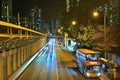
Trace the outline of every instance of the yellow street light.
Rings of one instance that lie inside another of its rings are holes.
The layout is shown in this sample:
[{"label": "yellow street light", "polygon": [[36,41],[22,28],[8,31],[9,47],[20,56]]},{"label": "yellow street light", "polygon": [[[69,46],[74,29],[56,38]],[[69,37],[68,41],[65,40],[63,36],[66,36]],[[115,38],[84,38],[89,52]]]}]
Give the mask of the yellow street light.
[{"label": "yellow street light", "polygon": [[98,17],[98,15],[99,15],[97,11],[96,10],[93,14],[94,17]]},{"label": "yellow street light", "polygon": [[76,25],[76,21],[72,21],[72,25]]}]

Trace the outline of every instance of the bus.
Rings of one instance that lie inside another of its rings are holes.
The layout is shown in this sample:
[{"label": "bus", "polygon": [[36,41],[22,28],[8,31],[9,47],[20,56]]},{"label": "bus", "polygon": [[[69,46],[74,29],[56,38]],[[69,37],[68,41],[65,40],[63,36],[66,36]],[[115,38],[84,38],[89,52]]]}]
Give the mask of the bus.
[{"label": "bus", "polygon": [[100,57],[101,53],[100,52],[92,51],[94,50],[84,49],[77,49],[76,52],[76,64],[81,74],[82,74],[87,78],[97,78],[101,76],[101,64]]},{"label": "bus", "polygon": [[69,38],[67,37],[64,42],[65,42],[65,46],[67,51],[74,52],[76,48],[76,44],[75,40],[74,40],[71,38]]}]

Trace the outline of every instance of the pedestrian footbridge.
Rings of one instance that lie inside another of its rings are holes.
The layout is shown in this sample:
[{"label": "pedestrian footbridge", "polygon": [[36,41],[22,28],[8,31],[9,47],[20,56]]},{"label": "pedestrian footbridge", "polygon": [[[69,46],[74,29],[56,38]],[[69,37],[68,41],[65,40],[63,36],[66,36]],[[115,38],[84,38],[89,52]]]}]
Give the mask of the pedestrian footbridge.
[{"label": "pedestrian footbridge", "polygon": [[47,35],[43,33],[38,32],[27,28],[23,27],[22,26],[9,23],[1,21],[0,22],[0,80],[9,80],[11,76],[15,73],[30,59],[46,44]]}]

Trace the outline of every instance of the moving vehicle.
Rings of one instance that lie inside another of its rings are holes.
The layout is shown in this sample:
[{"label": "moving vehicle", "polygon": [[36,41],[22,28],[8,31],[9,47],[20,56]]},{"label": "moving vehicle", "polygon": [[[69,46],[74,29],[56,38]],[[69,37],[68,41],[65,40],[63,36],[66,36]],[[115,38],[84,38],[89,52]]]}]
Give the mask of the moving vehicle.
[{"label": "moving vehicle", "polygon": [[76,52],[76,64],[80,72],[87,78],[94,78],[102,76],[101,75],[101,69],[100,54],[102,53],[91,50],[87,49],[77,49]]}]

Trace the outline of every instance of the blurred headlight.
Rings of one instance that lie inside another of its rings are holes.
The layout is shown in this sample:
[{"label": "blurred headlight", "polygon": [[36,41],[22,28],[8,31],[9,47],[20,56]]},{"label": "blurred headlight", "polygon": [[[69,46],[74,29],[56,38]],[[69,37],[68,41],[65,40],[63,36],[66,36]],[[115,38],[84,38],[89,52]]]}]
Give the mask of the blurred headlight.
[{"label": "blurred headlight", "polygon": [[89,77],[91,75],[88,73],[86,73],[87,77]]},{"label": "blurred headlight", "polygon": [[97,73],[97,76],[100,76],[101,74],[102,73]]}]

